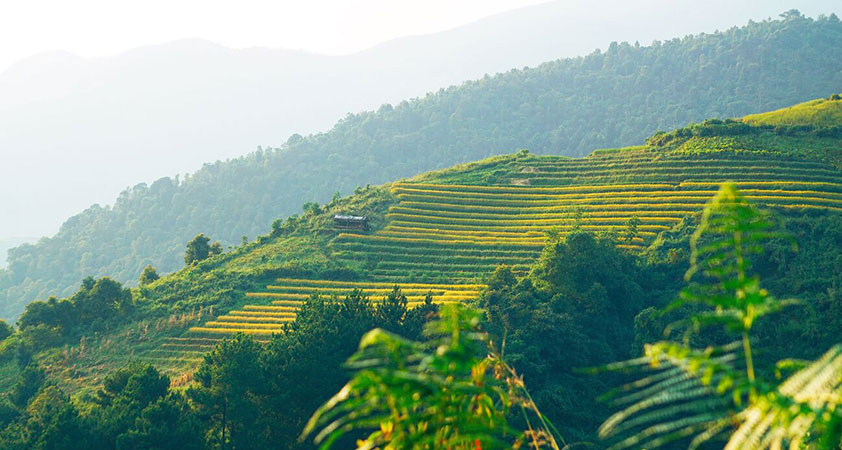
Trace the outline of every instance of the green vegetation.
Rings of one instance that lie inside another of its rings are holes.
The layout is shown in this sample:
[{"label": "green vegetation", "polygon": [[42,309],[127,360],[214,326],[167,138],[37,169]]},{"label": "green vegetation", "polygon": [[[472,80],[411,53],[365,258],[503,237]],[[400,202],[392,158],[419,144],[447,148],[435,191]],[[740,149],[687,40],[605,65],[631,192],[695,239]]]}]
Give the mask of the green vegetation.
[{"label": "green vegetation", "polygon": [[155,268],[151,265],[147,265],[141,273],[139,280],[139,284],[142,286],[147,285],[159,279],[160,277]]},{"label": "green vegetation", "polygon": [[398,295],[411,306],[430,303],[435,299],[437,304],[467,301],[476,298],[482,285],[457,284],[453,285],[419,284],[403,284],[399,292],[397,284],[366,282],[352,282],[280,278],[275,280],[275,284],[266,286],[266,290],[262,292],[247,292],[246,297],[251,300],[268,299],[271,303],[267,305],[246,304],[242,309],[232,310],[197,327],[192,327],[188,330],[194,335],[208,335],[208,339],[220,335],[240,333],[266,336],[286,331],[286,325],[294,321],[297,311],[305,301],[313,295],[342,297],[357,291],[364,295],[381,298],[383,303],[394,302]]},{"label": "green vegetation", "polygon": [[782,236],[768,216],[755,208],[731,185],[724,185],[705,210],[700,225],[691,238],[691,266],[685,277],[689,280],[697,274],[704,277],[704,282],[687,287],[672,307],[695,303],[703,306],[677,325],[690,325],[688,333],[697,333],[704,327],[719,325],[739,337],[739,341],[698,350],[687,345],[665,341],[646,345],[645,357],[609,366],[615,370],[632,368],[644,372],[643,378],[624,385],[616,402],[622,409],[607,420],[599,430],[602,437],[629,435],[611,448],[656,448],[677,440],[687,440],[689,448],[697,448],[724,435],[728,437],[725,449],[754,449],[795,448],[838,449],[842,442],[842,413],[836,400],[842,389],[842,347],[836,345],[815,362],[779,361],[778,370],[802,368],[780,383],[765,381],[756,374],[752,346],[755,325],[758,320],[795,302],[776,299],[765,289],[751,263],[755,256],[764,252],[766,242]]},{"label": "green vegetation", "polygon": [[[741,149],[711,147],[709,151],[688,152],[694,137],[620,151],[602,152],[580,160],[518,153],[428,174],[391,185],[398,202],[389,208],[387,225],[373,233],[340,233],[332,244],[337,259],[376,279],[400,282],[480,282],[499,265],[506,264],[523,273],[537,257],[549,233],[562,234],[576,230],[610,233],[624,236],[621,248],[641,251],[686,216],[698,213],[721,181],[736,181],[752,201],[785,210],[842,211],[842,186],[837,169],[828,164],[793,155],[808,145],[780,148],[741,148],[744,136],[717,136],[707,133],[707,141],[730,140]],[[821,140],[821,151],[842,155],[839,139],[811,137],[804,141]],[[461,179],[484,178],[489,185],[458,184]],[[754,146],[754,135],[748,140]]]},{"label": "green vegetation", "polygon": [[[328,132],[305,137],[294,135],[281,148],[262,150],[234,160],[209,164],[191,176],[138,185],[124,192],[111,207],[94,206],[67,221],[55,237],[11,250],[8,269],[0,273],[0,317],[16,318],[27,303],[39,298],[70,296],[85,276],[110,276],[121,282],[134,282],[149,263],[165,274],[181,268],[184,244],[202,231],[228,245],[239,244],[243,235],[252,237],[265,232],[276,218],[295,213],[302,202],[327,202],[337,190],[348,194],[357,186],[383,182],[526,147],[536,154],[584,155],[593,149],[638,143],[658,129],[669,129],[709,117],[737,117],[830,95],[842,86],[842,25],[835,16],[813,20],[791,13],[780,20],[755,23],[721,32],[659,42],[647,46],[619,43],[584,57],[561,60],[466,83],[418,99],[346,117]],[[479,171],[458,184],[497,183],[492,172],[487,182]]]},{"label": "green vegetation", "polygon": [[[397,284],[409,304],[465,302],[476,298],[497,267],[504,264],[517,276],[525,276],[540,257],[545,244],[582,231],[598,233],[622,251],[641,253],[649,259],[676,261],[687,253],[676,236],[686,229],[722,181],[735,181],[748,199],[792,217],[807,216],[818,222],[842,209],[842,186],[837,168],[811,153],[817,147],[830,156],[840,144],[838,138],[811,133],[780,136],[772,129],[734,135],[711,121],[687,129],[705,130],[643,146],[597,152],[586,158],[536,156],[524,151],[426,174],[386,186],[358,188],[353,196],[336,197],[328,204],[307,203],[301,214],[273,222],[270,233],[222,254],[212,254],[210,240],[201,234],[188,245],[188,255],[202,255],[177,273],[155,280],[149,268],[124,312],[67,334],[68,324],[55,333],[56,324],[45,319],[42,326],[24,326],[49,338],[41,348],[53,348],[37,357],[68,390],[85,392],[103,368],[115,368],[136,360],[152,363],[181,383],[189,383],[189,372],[220,339],[242,331],[264,341],[290,327],[304,301],[312,295],[343,297],[357,288],[376,302],[386,299]],[[370,217],[370,231],[333,230],[332,215],[350,213]],[[50,301],[33,303],[32,310],[50,305]],[[15,340],[10,340],[8,355],[15,354]]]},{"label": "green vegetation", "polygon": [[291,326],[291,333],[275,335],[264,345],[257,344],[251,337],[240,334],[233,339],[224,341],[205,357],[194,377],[197,383],[186,392],[206,415],[204,420],[208,427],[208,440],[212,447],[255,448],[262,446],[297,448],[296,440],[309,414],[346,381],[346,374],[339,364],[354,352],[356,343],[366,331],[378,326],[399,334],[415,338],[419,336],[425,317],[436,310],[435,305],[424,305],[409,310],[401,301],[375,305],[358,291],[339,300],[313,297],[305,302]]},{"label": "green vegetation", "polygon": [[83,336],[106,331],[109,327],[129,321],[132,316],[135,305],[131,292],[119,283],[106,277],[98,280],[89,277],[82,281],[82,286],[73,296],[60,300],[52,297],[46,301],[36,301],[28,304],[26,309],[18,321],[19,331],[14,337],[4,342],[4,352],[16,351],[19,362],[23,366],[27,365],[32,352],[61,344],[74,342]]},{"label": "green vegetation", "polygon": [[837,127],[842,123],[842,96],[834,94],[826,99],[818,99],[774,111],[746,116],[741,119],[747,123],[755,125],[794,126]]},{"label": "green vegetation", "polygon": [[[422,284],[406,283],[406,293],[387,282],[324,280],[329,273],[354,277],[355,271],[324,268],[307,279],[246,267],[236,271],[229,261],[249,261],[248,254],[261,247],[321,242],[311,227],[328,217],[347,200],[277,225],[277,237],[265,237],[234,251],[207,259],[137,290],[136,314],[208,303],[220,308],[251,300],[244,292],[258,292],[248,278],[270,280],[264,292],[288,296],[315,291],[329,295],[346,288],[365,287],[385,295],[376,303],[358,289],[341,298],[315,295],[303,300],[284,333],[253,337],[242,334],[220,341],[195,336],[179,338],[198,354],[199,368],[186,379],[166,376],[144,364],[129,364],[100,381],[89,380],[97,389],[80,390],[57,373],[49,348],[23,363],[9,397],[0,438],[3,448],[49,447],[67,435],[82,448],[310,448],[310,442],[297,440],[312,413],[336,392],[344,392],[314,417],[312,425],[337,448],[350,448],[358,438],[373,444],[399,443],[406,448],[426,441],[449,442],[455,448],[492,448],[519,442],[537,448],[557,448],[565,443],[597,442],[596,429],[611,413],[595,399],[623,376],[595,376],[578,370],[632,357],[647,343],[657,340],[666,323],[690,317],[706,317],[704,310],[688,303],[661,317],[650,312],[671,303],[682,284],[683,260],[672,250],[691,246],[723,250],[709,235],[724,223],[707,212],[695,238],[692,216],[661,233],[643,254],[621,248],[622,237],[579,230],[551,233],[540,254],[519,278],[509,267],[498,268],[489,278],[477,304],[484,312],[483,318],[453,310],[443,315],[429,341],[420,341],[426,319],[435,317],[438,309],[431,294],[411,309],[409,299]],[[842,275],[831,269],[841,262],[837,246],[821,244],[842,238],[842,215],[819,208],[779,217],[780,222],[794,230],[803,250],[794,254],[792,242],[746,221],[746,230],[763,234],[765,253],[756,253],[748,240],[753,272],[746,272],[744,290],[759,299],[768,297],[755,280],[769,276],[786,296],[798,294],[805,302],[752,327],[751,347],[770,349],[753,360],[757,379],[767,379],[781,354],[812,359],[838,339],[840,327],[824,317],[842,309],[842,299],[828,288],[842,282]],[[360,402],[373,406],[340,431],[329,425]],[[196,294],[176,306],[163,300],[193,282]],[[341,363],[357,351],[356,341],[365,343],[353,362],[360,371],[350,380]],[[718,268],[705,263],[729,259],[715,256],[693,259],[709,276]],[[694,336],[694,344],[715,345],[723,337],[717,333]],[[757,399],[794,391],[793,381],[777,390],[758,390]],[[720,291],[693,290],[699,300],[724,297]],[[801,376],[823,374],[831,355]],[[239,287],[219,295],[219,288],[247,274]],[[360,192],[370,200],[389,197],[381,189]],[[383,404],[414,405],[411,409],[382,411],[376,407]],[[300,262],[286,261],[286,271],[304,275]],[[428,423],[433,436],[413,423]],[[172,434],[172,442],[160,440],[162,433]],[[427,405],[450,405],[444,411]],[[185,331],[194,321],[175,327]],[[366,335],[375,326],[385,330]],[[755,409],[765,404],[743,403]],[[88,360],[70,357],[80,365]]]},{"label": "green vegetation", "polygon": [[162,374],[149,364],[133,362],[117,369],[96,383],[95,389],[72,398],[65,394],[66,385],[62,385],[36,360],[25,361],[14,385],[0,401],[0,447],[11,449],[44,448],[81,449],[177,449],[282,447],[297,448],[296,439],[310,413],[347,379],[339,363],[354,352],[355,344],[366,331],[377,326],[411,338],[419,338],[426,318],[436,313],[437,306],[428,301],[410,309],[402,292],[396,288],[386,301],[375,304],[358,290],[340,300],[313,297],[304,302],[288,334],[275,335],[264,345],[241,333],[206,350],[188,388],[182,390],[178,379]]},{"label": "green vegetation", "polygon": [[61,389],[45,380],[39,368],[28,367],[11,395],[1,404],[3,429],[0,433],[0,442],[5,449],[152,449],[205,449],[201,423],[193,415],[183,396],[176,392],[169,392],[170,379],[148,365],[134,365],[119,370],[106,377],[100,390],[84,410],[68,398]]},{"label": "green vegetation", "polygon": [[206,259],[211,256],[217,255],[222,253],[222,248],[219,242],[210,243],[210,238],[200,233],[187,243],[187,248],[185,252],[184,261],[186,265],[190,265]]},{"label": "green vegetation", "polygon": [[[304,431],[302,438],[315,433],[316,427],[324,429],[314,437],[316,442],[324,441],[321,448],[329,448],[336,440],[357,429],[377,429],[356,444],[358,448],[376,448],[429,449],[433,448],[466,449],[520,448],[520,447],[561,449],[552,428],[547,424],[512,367],[506,363],[480,328],[481,312],[450,305],[442,310],[440,318],[426,325],[427,341],[415,342],[377,328],[363,336],[359,349],[346,364],[358,372],[350,382],[314,414]],[[536,426],[528,425],[525,430],[518,430],[507,424],[507,416],[517,408],[526,417],[532,416]]]},{"label": "green vegetation", "polygon": [[[245,294],[245,303],[188,330],[190,336],[211,340],[239,331],[265,337],[283,331],[304,299],[313,294],[343,295],[356,287],[375,297],[384,296],[396,284],[400,284],[412,303],[422,302],[428,293],[439,303],[469,301],[497,266],[505,264],[522,276],[537,259],[548,237],[559,238],[573,231],[590,231],[612,235],[620,249],[642,251],[685,218],[699,212],[721,182],[735,179],[750,200],[794,214],[806,211],[842,211],[842,187],[835,167],[798,154],[816,140],[828,152],[839,146],[839,140],[829,136],[801,136],[802,146],[755,148],[756,137],[775,132],[761,129],[755,134],[715,135],[723,129],[711,121],[688,129],[712,129],[646,146],[597,153],[585,159],[534,156],[525,151],[420,176],[385,188],[359,190],[360,195],[326,205],[305,204],[305,214],[273,225],[275,239],[287,239],[303,255],[320,255],[310,267],[333,267],[316,272],[287,267],[287,277],[268,280],[264,285]],[[350,210],[372,215],[373,230],[366,232],[332,232],[330,214]],[[245,255],[253,260],[257,252],[289,256],[292,248],[263,243],[219,266],[242,268]],[[691,142],[703,134],[710,151],[686,151]],[[450,184],[480,178],[500,185]],[[741,149],[715,147],[717,140],[729,140]],[[175,340],[168,343],[175,352],[181,345]],[[788,136],[789,143],[799,143],[797,136]],[[188,350],[193,349],[194,341],[187,341]]]},{"label": "green vegetation", "polygon": [[[776,300],[762,286],[752,261],[766,250],[763,244],[784,237],[768,214],[755,209],[731,184],[725,184],[704,210],[700,224],[690,239],[692,254],[688,280],[698,274],[705,279],[686,288],[671,309],[694,304],[703,306],[682,320],[693,334],[703,326],[722,325],[742,340],[701,350],[670,342],[647,344],[645,357],[606,366],[612,370],[642,369],[644,376],[621,387],[616,402],[622,409],[606,420],[600,430],[602,438],[631,435],[613,443],[610,448],[657,448],[678,441],[678,448],[701,449],[707,442],[726,439],[725,450],[799,448],[808,449],[838,449],[842,442],[842,411],[837,405],[842,383],[842,350],[838,344],[814,362],[781,361],[777,370],[804,367],[778,384],[760,381],[756,375],[750,340],[756,320],[779,311],[789,302]],[[488,342],[471,310],[460,314],[459,310],[444,310],[441,321],[433,323],[435,331],[449,333],[434,342],[435,354],[425,354],[425,346],[376,330],[366,335],[348,366],[359,369],[353,379],[312,417],[305,434],[324,426],[316,441],[326,440],[322,448],[330,447],[334,438],[356,430],[374,430],[365,441],[358,441],[358,448],[520,448],[529,435],[528,448],[559,448],[553,429],[513,370],[494,369],[495,379],[486,381],[484,375],[499,362],[496,352],[482,361],[476,358],[478,343]],[[559,295],[574,295],[591,282],[581,269],[589,269],[594,274],[622,274],[622,266],[606,272],[603,260],[596,260],[596,267],[587,266],[585,257],[597,255],[568,252],[594,240],[588,234],[571,234],[565,241],[549,244],[531,278],[552,283],[544,288]],[[522,433],[507,424],[507,409],[520,401],[535,409],[542,439],[536,439],[529,418],[524,418],[528,431]],[[499,270],[492,291],[504,284],[514,287],[512,275]],[[494,320],[501,304],[490,303],[489,325],[512,326],[511,322]],[[531,289],[531,284],[520,282],[515,296],[503,295],[512,299]],[[500,387],[520,387],[519,396]],[[565,287],[580,288],[567,293]]]},{"label": "green vegetation", "polygon": [[[595,399],[629,379],[626,373],[596,377],[580,370],[634,358],[647,348],[650,356],[632,363],[636,369],[654,361],[667,367],[684,356],[706,370],[712,357],[727,379],[740,383],[740,408],[728,406],[729,421],[761,408],[775,410],[770,396],[793,397],[798,382],[772,382],[783,358],[815,360],[837,343],[842,327],[842,272],[842,184],[836,164],[840,138],[814,129],[787,129],[726,121],[709,121],[669,133],[659,133],[644,146],[600,151],[586,158],[539,156],[523,151],[425,174],[382,186],[359,188],[350,197],[335,196],[328,204],[306,203],[301,214],[275,220],[267,234],[219,254],[202,234],[188,244],[188,264],[176,273],[157,277],[149,266],[139,287],[128,289],[110,278],[88,278],[72,297],[30,303],[19,320],[19,328],[0,342],[0,385],[7,394],[0,404],[0,448],[64,445],[35,441],[69,436],[83,448],[167,448],[159,433],[172,433],[183,448],[311,448],[312,440],[297,440],[313,412],[338,392],[346,392],[315,416],[310,431],[338,449],[352,447],[357,440],[381,446],[393,441],[406,448],[424,442],[448,442],[455,448],[477,446],[551,444],[598,442],[599,425],[617,411]],[[332,219],[337,213],[369,216],[369,230],[336,230]],[[452,412],[429,408],[383,411],[382,404],[407,405],[433,397]],[[726,317],[741,341],[732,346],[726,329],[692,333],[698,327]],[[768,292],[803,300],[784,314],[761,315],[779,308]],[[688,258],[698,269],[682,303],[673,303],[685,283],[682,277]],[[637,436],[637,425],[615,420],[611,433],[627,438]],[[733,266],[741,269],[740,284],[710,282]],[[808,373],[821,380],[835,358],[831,353]],[[729,230],[738,229],[744,252],[720,254],[737,240]],[[741,222],[728,221],[729,198],[739,204]],[[800,248],[766,225],[772,222],[791,232]],[[726,180],[732,182],[713,206],[704,206]],[[409,423],[423,423],[443,433],[432,437]],[[359,416],[346,416],[361,403],[374,405]],[[422,336],[422,328],[434,318],[438,332]],[[336,430],[330,424],[343,417],[355,424]],[[438,426],[451,417],[467,419],[450,428]],[[456,305],[466,303],[482,312],[481,319]],[[686,344],[646,345],[666,338]],[[351,373],[341,365],[356,352]],[[769,211],[760,215],[749,202]],[[717,396],[702,401],[723,404]]]},{"label": "green vegetation", "polygon": [[666,133],[660,132],[648,139],[647,143],[652,146],[673,148],[675,152],[690,154],[725,152],[754,153],[771,153],[801,157],[809,157],[827,162],[837,168],[842,168],[842,150],[839,143],[842,136],[842,126],[822,126],[809,124],[799,125],[769,125],[765,124],[751,125],[736,119],[719,120],[711,119]]}]

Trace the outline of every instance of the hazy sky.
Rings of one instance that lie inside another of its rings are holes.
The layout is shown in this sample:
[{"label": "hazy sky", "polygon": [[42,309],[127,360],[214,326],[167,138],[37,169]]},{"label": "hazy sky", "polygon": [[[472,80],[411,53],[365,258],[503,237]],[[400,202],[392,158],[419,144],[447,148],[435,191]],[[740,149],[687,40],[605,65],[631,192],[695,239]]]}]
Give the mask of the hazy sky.
[{"label": "hazy sky", "polygon": [[[335,81],[319,79],[322,85],[290,93],[276,80],[288,80],[289,87],[302,80],[283,67],[271,78],[254,78],[218,69],[194,89],[190,64],[180,66],[183,72],[175,73],[144,63],[120,80],[108,77],[124,72],[114,69],[137,55],[61,65],[65,59],[31,61],[25,69],[0,78],[0,134],[0,217],[0,237],[54,234],[62,220],[94,203],[111,204],[121,190],[137,183],[198,169],[202,163],[241,155],[260,145],[277,146],[291,134],[326,130],[346,113],[374,108],[384,102],[395,102],[488,73],[587,53],[614,40],[641,43],[744,25],[748,19],[763,20],[795,7],[810,17],[835,12],[842,16],[842,0],[557,0],[541,24],[490,20],[475,30],[481,41],[482,32],[515,33],[506,42],[516,45],[484,52],[482,42],[467,42],[455,52],[477,49],[476,58],[436,68],[448,51],[413,48],[409,39],[405,51],[435,58],[416,57],[420,69],[373,85],[352,80],[369,78],[366,72],[342,71],[358,90],[330,91]],[[7,0],[0,0],[0,74],[12,63],[43,52],[65,50],[87,58],[118,55],[130,49],[197,37],[233,48],[258,47],[300,49],[332,55],[352,53],[398,37],[439,32],[544,0]],[[519,29],[547,30],[554,39],[526,34]],[[273,93],[286,101],[281,109],[266,100]],[[161,159],[148,158],[150,148],[160,152]],[[222,109],[219,98],[233,103]],[[199,132],[213,125],[213,133]],[[318,95],[333,91],[333,97]],[[400,69],[401,58],[393,58]]]},{"label": "hazy sky", "polygon": [[0,0],[0,72],[16,61],[44,51],[65,50],[87,57],[113,55],[130,48],[181,39],[198,37],[236,48],[257,46],[301,49],[328,54],[351,53],[399,36],[437,32],[511,9],[544,2],[541,0],[223,0]]}]

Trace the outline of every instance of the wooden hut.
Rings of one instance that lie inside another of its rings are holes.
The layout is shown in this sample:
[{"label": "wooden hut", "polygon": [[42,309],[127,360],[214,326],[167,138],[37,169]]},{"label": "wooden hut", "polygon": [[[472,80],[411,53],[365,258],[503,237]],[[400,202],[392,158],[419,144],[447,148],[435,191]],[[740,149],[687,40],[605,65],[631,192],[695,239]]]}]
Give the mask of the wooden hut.
[{"label": "wooden hut", "polygon": [[333,219],[334,229],[341,230],[368,230],[368,218],[365,216],[339,215],[334,215]]}]

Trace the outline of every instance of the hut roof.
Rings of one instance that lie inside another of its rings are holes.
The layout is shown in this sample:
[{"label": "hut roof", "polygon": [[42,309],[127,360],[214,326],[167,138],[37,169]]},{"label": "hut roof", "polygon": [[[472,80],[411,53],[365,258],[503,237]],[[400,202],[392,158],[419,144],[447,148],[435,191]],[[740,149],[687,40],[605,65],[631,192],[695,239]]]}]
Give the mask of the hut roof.
[{"label": "hut roof", "polygon": [[334,215],[333,219],[335,220],[344,221],[354,221],[359,222],[366,221],[369,219],[365,216],[361,216],[343,215]]}]

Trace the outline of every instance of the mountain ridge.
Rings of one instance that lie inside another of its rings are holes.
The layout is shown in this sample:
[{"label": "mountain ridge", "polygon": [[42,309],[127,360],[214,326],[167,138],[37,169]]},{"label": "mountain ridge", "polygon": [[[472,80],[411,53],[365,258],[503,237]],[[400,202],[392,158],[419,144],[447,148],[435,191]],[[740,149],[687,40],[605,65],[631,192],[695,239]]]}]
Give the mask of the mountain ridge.
[{"label": "mountain ridge", "polygon": [[[835,57],[842,45],[842,30],[838,18],[810,19],[792,14],[784,19],[751,24],[722,33],[678,39],[649,46],[613,45],[606,51],[477,80],[372,112],[348,115],[329,132],[307,136],[293,135],[282,148],[262,150],[228,162],[209,164],[188,178],[166,178],[125,191],[111,208],[94,207],[73,218],[56,237],[12,251],[9,269],[0,273],[0,304],[5,305],[5,317],[14,317],[26,302],[53,294],[68,295],[86,275],[110,275],[122,281],[135,280],[147,263],[166,273],[180,267],[184,243],[201,231],[229,246],[264,231],[274,219],[298,212],[301,202],[326,202],[336,191],[349,192],[358,186],[383,182],[526,147],[536,154],[559,153],[578,156],[588,149],[640,141],[658,129],[680,126],[698,117],[731,117],[829,95],[842,83],[842,68]],[[787,83],[805,72],[810,79],[802,83]]]},{"label": "mountain ridge", "polygon": [[[185,57],[192,64],[175,64],[165,73],[159,73],[159,65],[139,66],[126,55],[96,60],[90,69],[82,59],[31,77],[37,84],[0,83],[0,121],[8,125],[0,137],[0,145],[20,163],[17,170],[0,173],[0,193],[19,185],[32,194],[28,201],[7,195],[0,197],[13,219],[0,225],[0,235],[52,234],[60,221],[94,203],[107,204],[134,180],[150,182],[162,176],[195,171],[204,160],[209,162],[238,156],[259,145],[275,147],[293,133],[306,134],[326,129],[349,111],[371,110],[387,102],[395,103],[463,81],[559,58],[586,54],[613,41],[664,39],[733,25],[708,10],[689,5],[686,15],[662,21],[664,0],[649,0],[656,14],[639,14],[640,10],[623,5],[593,15],[579,14],[588,3],[552,2],[485,19],[468,26],[437,34],[395,41],[349,57],[331,58],[293,53],[258,58],[248,49],[223,60],[201,60],[201,52]],[[730,15],[751,18],[774,16],[785,9],[777,4],[757,1],[729,7]],[[60,198],[65,189],[46,189],[44,184],[31,181],[40,175],[79,194],[71,198]],[[814,0],[804,6],[814,15],[835,10],[836,5]],[[28,156],[36,154],[42,159],[57,157],[63,170],[39,165]],[[100,177],[98,186],[87,185],[69,173]],[[115,80],[107,75],[125,66],[132,69]],[[569,19],[572,10],[580,20]],[[154,47],[164,52],[167,45]]]}]

